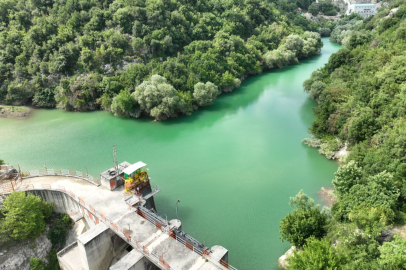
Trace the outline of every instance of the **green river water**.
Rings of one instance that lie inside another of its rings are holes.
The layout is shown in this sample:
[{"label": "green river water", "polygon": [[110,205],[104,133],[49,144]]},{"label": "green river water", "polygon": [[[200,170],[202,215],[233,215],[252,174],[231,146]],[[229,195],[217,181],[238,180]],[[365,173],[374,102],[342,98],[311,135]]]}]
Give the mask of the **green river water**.
[{"label": "green river water", "polygon": [[0,119],[0,158],[24,170],[43,168],[43,162],[50,168],[62,168],[85,171],[84,165],[89,169],[89,173],[97,177],[99,173],[113,165],[112,146],[116,144],[118,161],[136,162],[141,160],[148,164],[152,181],[160,186],[161,192],[155,196],[158,213],[175,219],[175,203],[179,198],[179,218],[182,222],[183,230],[210,246],[218,244],[229,249],[229,262],[238,269],[277,269],[277,260],[289,247],[289,243],[279,240],[279,222],[291,209],[288,204],[290,196],[294,196],[301,189],[320,203],[317,193],[322,186],[329,187],[338,165],[318,154],[317,149],[311,149],[301,143],[302,139],[310,136],[307,131],[314,117],[312,111],[315,104],[302,89],[302,83],[316,69],[321,67],[327,62],[330,55],[338,50],[341,46],[329,42],[327,38],[323,38],[322,54],[303,61],[299,64],[259,75],[246,80],[235,92],[220,96],[214,105],[200,110],[192,115],[165,122],[153,122],[149,119],[131,119],[117,118],[106,112],[75,113],[58,110],[38,110],[27,120]]}]

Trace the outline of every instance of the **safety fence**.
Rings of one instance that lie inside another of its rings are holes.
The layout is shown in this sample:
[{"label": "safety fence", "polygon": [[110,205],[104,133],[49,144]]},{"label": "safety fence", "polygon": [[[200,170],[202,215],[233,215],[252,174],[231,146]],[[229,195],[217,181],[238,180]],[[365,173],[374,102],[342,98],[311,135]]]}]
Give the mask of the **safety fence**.
[{"label": "safety fence", "polygon": [[[211,254],[210,250],[205,248],[204,249],[200,249],[196,247],[192,244],[186,241],[177,235],[171,230],[167,221],[154,214],[151,214],[151,211],[142,206],[135,209],[137,214],[154,225],[159,229],[168,235],[179,243],[183,245],[190,250],[194,252],[203,258],[205,258],[228,269],[237,270],[237,269],[225,261],[220,258],[217,258]],[[157,216],[161,220],[157,221]]]},{"label": "safety fence", "polygon": [[97,186],[100,186],[100,180],[86,173],[78,171],[63,169],[42,169],[38,170],[26,171],[21,173],[22,179],[31,178],[31,177],[50,176],[62,176],[79,178],[87,181]]},{"label": "safety fence", "polygon": [[[163,254],[160,256],[149,251],[148,247],[141,245],[137,239],[130,235],[128,231],[120,227],[92,206],[87,203],[73,192],[65,189],[65,187],[58,185],[57,187],[47,184],[41,184],[41,188],[35,188],[33,184],[26,185],[22,185],[18,191],[41,190],[50,190],[62,192],[68,195],[78,203],[84,215],[88,215],[97,225],[101,221],[105,224],[125,241],[144,255],[152,262],[160,266],[164,269],[169,270],[173,269],[164,259]],[[191,244],[185,241],[172,232],[167,221],[161,218],[157,220],[157,215],[151,215],[148,209],[141,207],[136,208],[130,206],[130,208],[140,216],[154,225],[164,233],[168,234],[172,238],[200,256],[209,260],[214,263],[225,267],[226,269],[237,270],[237,269],[219,258],[215,258],[207,248],[202,250],[195,247]],[[3,192],[5,193],[10,193],[11,192]]]}]

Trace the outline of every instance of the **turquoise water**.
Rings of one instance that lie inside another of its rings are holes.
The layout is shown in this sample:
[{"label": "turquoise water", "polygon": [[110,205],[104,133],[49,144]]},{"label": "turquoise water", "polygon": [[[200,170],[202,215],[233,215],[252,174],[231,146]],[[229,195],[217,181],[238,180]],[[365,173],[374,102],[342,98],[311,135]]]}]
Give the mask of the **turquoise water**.
[{"label": "turquoise water", "polygon": [[341,47],[324,39],[322,54],[301,62],[301,64],[269,72],[246,80],[239,89],[232,93],[222,95],[213,106],[204,108],[190,116],[164,122],[153,122],[149,119],[131,119],[117,118],[106,112],[75,113],[58,110],[38,110],[27,120],[0,119],[0,158],[24,170],[43,168],[43,162],[50,168],[64,168],[85,171],[84,165],[89,169],[89,173],[95,176],[113,165],[112,146],[116,144],[118,161],[127,161],[134,163],[141,160],[148,164],[152,181],[160,186],[161,192],[154,198],[160,215],[167,214],[169,219],[175,217],[175,203],[179,198],[179,217],[182,221],[183,229],[194,237],[210,246],[218,244],[229,249],[229,262],[238,269],[277,269],[277,260],[289,247],[289,243],[282,243],[279,238],[279,221],[290,211],[289,198],[302,189],[320,203],[317,193],[322,186],[329,186],[337,165],[301,143],[302,138],[309,137],[308,128],[314,118],[312,110],[315,104],[302,89],[302,82],[309,77],[312,71],[324,65],[331,54]]}]

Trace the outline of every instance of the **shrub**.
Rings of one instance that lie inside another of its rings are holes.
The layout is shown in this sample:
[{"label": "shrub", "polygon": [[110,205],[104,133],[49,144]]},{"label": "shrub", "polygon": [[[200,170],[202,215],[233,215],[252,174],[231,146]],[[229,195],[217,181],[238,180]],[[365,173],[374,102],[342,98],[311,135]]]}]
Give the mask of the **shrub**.
[{"label": "shrub", "polygon": [[0,232],[2,234],[10,237],[16,240],[23,240],[29,237],[34,238],[40,235],[45,229],[46,224],[45,220],[51,216],[53,205],[42,201],[40,197],[37,197],[31,194],[27,194],[24,192],[13,192],[4,200],[1,212],[4,216],[4,218],[1,223]]}]

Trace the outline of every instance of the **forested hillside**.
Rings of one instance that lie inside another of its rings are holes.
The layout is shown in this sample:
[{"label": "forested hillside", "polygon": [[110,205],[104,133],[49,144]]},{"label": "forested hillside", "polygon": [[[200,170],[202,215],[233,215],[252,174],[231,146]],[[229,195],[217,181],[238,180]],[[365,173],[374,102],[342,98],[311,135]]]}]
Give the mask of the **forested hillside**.
[{"label": "forested hillside", "polygon": [[[304,248],[291,259],[291,269],[406,269],[406,240],[396,236],[391,236],[389,228],[395,224],[404,225],[406,221],[406,53],[406,2],[402,1],[389,1],[389,7],[381,10],[375,17],[363,20],[354,16],[344,18],[333,32],[331,37],[333,41],[342,43],[346,47],[331,56],[328,63],[321,69],[314,72],[309,80],[304,83],[304,88],[318,104],[314,111],[316,118],[309,130],[335,151],[339,145],[347,143],[350,153],[345,162],[337,171],[333,183],[337,200],[331,207],[331,211],[321,211],[301,192],[293,201],[293,205],[298,208],[281,222],[281,231],[285,240]],[[304,216],[308,217],[306,222],[302,222]]]},{"label": "forested hillside", "polygon": [[181,114],[189,114],[198,107],[211,104],[221,92],[228,92],[239,86],[242,80],[249,75],[258,74],[267,69],[295,63],[300,59],[318,53],[322,44],[318,34],[304,31],[316,31],[321,27],[307,20],[297,12],[298,8],[307,9],[314,0],[280,1],[248,0],[244,1],[124,0],[104,0],[96,1],[74,0],[48,0],[44,1],[0,0],[0,100],[7,104],[32,104],[42,107],[57,107],[69,110],[82,111],[100,109],[111,110],[115,115],[136,116],[147,114],[160,121]]}]

